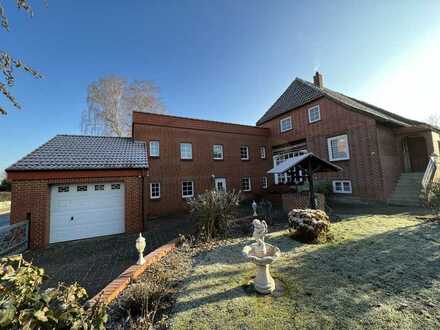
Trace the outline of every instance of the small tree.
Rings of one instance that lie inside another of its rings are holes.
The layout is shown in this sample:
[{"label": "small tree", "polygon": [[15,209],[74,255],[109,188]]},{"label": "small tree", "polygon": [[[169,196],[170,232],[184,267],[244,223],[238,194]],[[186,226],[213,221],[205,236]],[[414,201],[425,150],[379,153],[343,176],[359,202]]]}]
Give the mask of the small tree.
[{"label": "small tree", "polygon": [[233,218],[234,214],[234,210],[238,207],[240,199],[240,192],[224,192],[212,190],[199,195],[195,198],[188,201],[188,202],[192,216],[196,219],[199,233],[199,237],[208,240],[218,237],[225,237],[227,234],[230,226],[230,222]]},{"label": "small tree", "polygon": [[98,80],[89,85],[88,89],[87,104],[87,109],[83,110],[81,121],[81,129],[84,134],[114,136],[130,136],[131,132],[132,118],[133,111],[158,113],[164,113],[164,108],[159,99],[158,94],[158,88],[151,83],[144,81],[136,81],[129,83],[123,78],[116,76],[110,76]]},{"label": "small tree", "polygon": [[5,178],[3,178],[0,183],[0,191],[6,192],[10,192],[11,190],[11,183]]},{"label": "small tree", "polygon": [[436,113],[434,113],[427,117],[427,123],[428,123],[436,127],[439,127],[440,129],[440,114]]}]

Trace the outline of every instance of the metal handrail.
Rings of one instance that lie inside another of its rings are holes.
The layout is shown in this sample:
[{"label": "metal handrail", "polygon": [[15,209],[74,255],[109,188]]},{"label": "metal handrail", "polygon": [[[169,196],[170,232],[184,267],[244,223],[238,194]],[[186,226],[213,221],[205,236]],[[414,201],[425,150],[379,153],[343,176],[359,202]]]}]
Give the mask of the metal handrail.
[{"label": "metal handrail", "polygon": [[434,178],[438,166],[437,162],[439,157],[434,154],[430,158],[426,169],[422,180],[422,186],[425,193],[428,193],[431,184]]}]

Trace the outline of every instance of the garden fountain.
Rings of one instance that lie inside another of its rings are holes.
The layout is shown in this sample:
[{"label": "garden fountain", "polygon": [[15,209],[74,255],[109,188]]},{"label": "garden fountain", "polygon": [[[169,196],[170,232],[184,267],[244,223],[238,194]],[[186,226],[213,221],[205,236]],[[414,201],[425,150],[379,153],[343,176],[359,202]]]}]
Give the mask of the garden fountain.
[{"label": "garden fountain", "polygon": [[264,238],[267,233],[267,222],[256,219],[252,223],[254,228],[253,237],[257,242],[246,246],[245,246],[242,251],[243,256],[248,260],[252,262],[256,265],[256,276],[254,282],[254,286],[256,291],[262,294],[267,294],[272,293],[275,289],[275,282],[270,273],[270,265],[279,257],[281,253],[279,248],[264,242]]}]

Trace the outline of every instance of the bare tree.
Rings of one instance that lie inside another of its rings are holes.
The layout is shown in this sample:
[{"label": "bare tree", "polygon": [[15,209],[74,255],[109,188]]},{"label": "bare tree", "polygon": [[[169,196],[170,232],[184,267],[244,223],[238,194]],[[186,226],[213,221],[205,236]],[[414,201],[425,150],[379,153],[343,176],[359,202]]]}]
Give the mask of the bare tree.
[{"label": "bare tree", "polygon": [[132,115],[133,111],[160,113],[164,113],[165,109],[158,97],[158,88],[151,83],[146,81],[136,81],[129,83],[123,78],[116,76],[109,76],[92,83],[88,86],[87,107],[82,113],[81,122],[81,129],[83,134],[114,136],[131,136]]},{"label": "bare tree", "polygon": [[438,113],[434,113],[427,117],[427,123],[433,126],[440,128],[440,114]]},{"label": "bare tree", "polygon": [[[18,59],[13,57],[7,52],[3,50],[0,50],[0,69],[3,75],[3,81],[0,81],[0,91],[12,104],[16,108],[20,109],[21,107],[15,97],[11,94],[10,89],[15,85],[14,70],[17,69],[21,69],[30,73],[36,78],[42,78],[42,75]],[[0,24],[4,30],[9,31],[9,22],[3,5],[0,2]],[[33,16],[33,12],[31,7],[27,0],[14,0],[19,10],[24,10],[31,16]],[[7,114],[6,109],[0,104],[0,114]]]}]

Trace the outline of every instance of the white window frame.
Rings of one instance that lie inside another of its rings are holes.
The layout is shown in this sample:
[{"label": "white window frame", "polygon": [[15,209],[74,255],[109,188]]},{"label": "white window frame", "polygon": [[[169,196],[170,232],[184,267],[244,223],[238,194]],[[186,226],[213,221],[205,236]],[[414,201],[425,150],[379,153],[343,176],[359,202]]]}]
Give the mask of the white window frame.
[{"label": "white window frame", "polygon": [[248,181],[249,186],[248,189],[242,189],[243,192],[248,192],[252,191],[252,188],[251,177],[247,176],[248,177],[241,177],[240,180],[240,188],[243,188],[241,187],[245,185],[242,185],[242,183],[244,179],[247,179]]},{"label": "white window frame", "polygon": [[[224,158],[223,145],[221,144],[214,144],[213,147],[212,151],[213,153],[213,159],[216,160],[223,160]],[[220,147],[221,153],[221,157],[217,157],[215,156],[216,154],[215,149],[216,147]]]},{"label": "white window frame", "polygon": [[[183,142],[181,143],[180,144],[180,159],[183,160],[191,160],[193,159],[192,155],[192,143],[187,142]],[[190,146],[189,151],[184,149],[186,146]]]},{"label": "white window frame", "polygon": [[[250,158],[249,146],[247,145],[241,145],[240,148],[240,159],[243,160],[249,160]],[[246,148],[246,157],[242,157],[242,148]]]},{"label": "white window frame", "polygon": [[262,159],[266,159],[267,157],[267,153],[266,146],[260,146],[260,158]]},{"label": "white window frame", "polygon": [[[333,191],[334,193],[347,194],[352,194],[352,184],[350,180],[334,180],[332,181]],[[348,182],[349,188],[348,190],[345,190],[344,185],[345,184],[347,184]],[[338,190],[336,187],[338,183],[341,185],[341,190]]]},{"label": "white window frame", "polygon": [[[159,157],[160,155],[160,141],[158,140],[153,140],[149,141],[149,152],[150,152],[149,156],[152,157]],[[157,154],[153,154],[152,149],[153,151],[152,145],[155,145],[153,144],[157,144]]]},{"label": "white window frame", "polygon": [[[308,109],[308,113],[309,123],[313,123],[317,122],[321,120],[320,106],[318,105],[316,105]],[[312,120],[311,115],[313,111],[316,111],[317,109],[318,117],[318,118],[314,120]]]},{"label": "white window frame", "polygon": [[268,178],[266,176],[262,176],[264,177],[261,177],[261,188],[263,189],[267,189],[268,187]]},{"label": "white window frame", "polygon": [[[160,182],[151,182],[150,185],[150,199],[160,199],[161,195],[161,187]],[[158,195],[153,195],[153,185],[157,185],[157,187]]]},{"label": "white window frame", "polygon": [[[194,181],[186,180],[188,181],[182,181],[181,188],[182,198],[190,198],[194,197]],[[192,191],[193,192],[189,195],[184,195],[184,184],[187,183],[191,183]]]},{"label": "white window frame", "polygon": [[[341,135],[340,135],[328,138],[327,141],[328,150],[329,160],[332,161],[349,160],[350,158],[350,153],[349,146],[348,135],[347,134],[343,134]],[[332,150],[332,146],[331,144],[333,140],[337,140],[343,137],[344,137],[345,139],[347,151],[347,155],[345,157],[341,157],[337,158],[333,157]]]},{"label": "white window frame", "polygon": [[[285,117],[281,119],[280,120],[280,131],[281,133],[289,131],[293,129],[293,121],[291,116],[287,116],[289,117]],[[283,124],[288,121],[290,123],[289,127],[285,128],[283,128]]]}]

